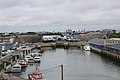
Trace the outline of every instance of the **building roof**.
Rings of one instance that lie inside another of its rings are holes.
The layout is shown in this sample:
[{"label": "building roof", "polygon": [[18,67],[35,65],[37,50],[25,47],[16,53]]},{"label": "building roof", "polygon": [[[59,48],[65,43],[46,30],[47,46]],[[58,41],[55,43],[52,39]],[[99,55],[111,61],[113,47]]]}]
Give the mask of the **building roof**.
[{"label": "building roof", "polygon": [[120,50],[120,42],[119,44],[115,44],[107,46],[109,47]]},{"label": "building roof", "polygon": [[104,40],[102,39],[94,38],[96,39],[92,39],[87,42],[89,43],[99,45],[104,45]]},{"label": "building roof", "polygon": [[8,44],[0,43],[0,47],[5,46],[12,46],[14,44]]}]

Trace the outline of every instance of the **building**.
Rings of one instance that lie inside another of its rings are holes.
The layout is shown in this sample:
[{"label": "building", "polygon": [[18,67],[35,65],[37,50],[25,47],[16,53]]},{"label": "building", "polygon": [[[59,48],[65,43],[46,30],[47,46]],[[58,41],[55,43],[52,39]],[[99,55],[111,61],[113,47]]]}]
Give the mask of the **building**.
[{"label": "building", "polygon": [[9,49],[13,46],[14,40],[14,36],[11,36],[7,37],[0,37],[0,50],[5,50]]},{"label": "building", "polygon": [[14,43],[14,36],[10,36],[8,37],[0,37],[0,43]]},{"label": "building", "polygon": [[120,38],[114,39],[116,38],[106,39],[98,39],[97,38],[89,40],[89,43],[93,43],[99,45],[109,45],[120,44]]},{"label": "building", "polygon": [[76,31],[69,29],[68,30],[67,29],[65,33],[66,39],[66,41],[79,41],[80,40],[79,35],[79,31],[78,30]]},{"label": "building", "polygon": [[96,48],[107,51],[118,54],[120,54],[120,40],[116,39],[118,40],[114,40],[106,39],[108,40],[102,39],[91,39],[89,42],[90,46]]}]

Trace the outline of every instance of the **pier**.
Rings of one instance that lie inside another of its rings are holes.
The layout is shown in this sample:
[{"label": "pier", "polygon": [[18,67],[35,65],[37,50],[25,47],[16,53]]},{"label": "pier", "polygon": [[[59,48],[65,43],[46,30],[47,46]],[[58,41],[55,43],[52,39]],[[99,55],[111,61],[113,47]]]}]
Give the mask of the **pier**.
[{"label": "pier", "polygon": [[91,48],[91,52],[92,51],[96,53],[102,55],[100,56],[104,56],[117,61],[120,61],[120,48],[119,50],[120,46],[119,48],[120,44],[106,45],[104,45],[103,40],[97,40],[93,39],[95,40],[89,42]]}]

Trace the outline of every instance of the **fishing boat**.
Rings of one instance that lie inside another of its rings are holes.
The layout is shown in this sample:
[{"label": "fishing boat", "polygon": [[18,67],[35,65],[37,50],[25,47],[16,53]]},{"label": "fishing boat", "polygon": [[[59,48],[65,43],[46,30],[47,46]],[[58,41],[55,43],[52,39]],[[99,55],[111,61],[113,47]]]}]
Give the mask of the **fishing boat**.
[{"label": "fishing boat", "polygon": [[25,57],[25,61],[27,61],[28,63],[28,59],[32,58],[30,57],[32,56],[28,55],[26,56]]},{"label": "fishing boat", "polygon": [[21,71],[21,65],[18,63],[16,63],[12,68],[11,72],[16,73],[20,73]]},{"label": "fishing boat", "polygon": [[41,61],[40,56],[35,56],[34,59],[35,64],[36,63],[40,63]]},{"label": "fishing boat", "polygon": [[38,52],[32,52],[31,55],[33,57],[37,56],[38,54]]},{"label": "fishing boat", "polygon": [[28,74],[28,79],[31,80],[42,80],[43,76],[42,78],[42,73],[39,73],[39,71],[37,67],[35,68],[35,72],[31,74]]},{"label": "fishing boat", "polygon": [[27,61],[26,61],[22,59],[23,60],[19,60],[18,62],[21,66],[21,68],[25,68],[27,65]]},{"label": "fishing boat", "polygon": [[33,57],[32,57],[28,59],[28,63],[34,63],[34,61]]},{"label": "fishing boat", "polygon": [[85,51],[90,51],[91,50],[89,45],[85,45],[84,48]]}]

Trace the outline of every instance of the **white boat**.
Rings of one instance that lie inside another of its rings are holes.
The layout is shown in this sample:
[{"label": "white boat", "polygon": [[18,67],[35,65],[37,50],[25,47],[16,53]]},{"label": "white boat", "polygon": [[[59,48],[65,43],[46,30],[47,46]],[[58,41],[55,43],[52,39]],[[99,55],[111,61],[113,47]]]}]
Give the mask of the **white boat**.
[{"label": "white boat", "polygon": [[32,52],[30,55],[33,57],[37,56],[39,54],[36,52]]},{"label": "white boat", "polygon": [[16,73],[20,73],[21,71],[21,65],[17,63],[12,67],[12,68],[11,72]]},{"label": "white boat", "polygon": [[32,58],[30,57],[32,56],[28,55],[26,56],[25,57],[25,61],[27,61],[28,63],[28,59]]},{"label": "white boat", "polygon": [[1,52],[1,56],[6,56],[7,54],[7,50],[2,50]]},{"label": "white boat", "polygon": [[85,45],[84,48],[84,50],[89,51],[91,50],[89,45]]},{"label": "white boat", "polygon": [[35,56],[34,58],[34,62],[39,62],[40,64],[41,60],[39,56]]},{"label": "white boat", "polygon": [[27,65],[27,61],[26,61],[22,59],[23,60],[19,60],[18,63],[22,66],[20,67],[25,68]]}]

